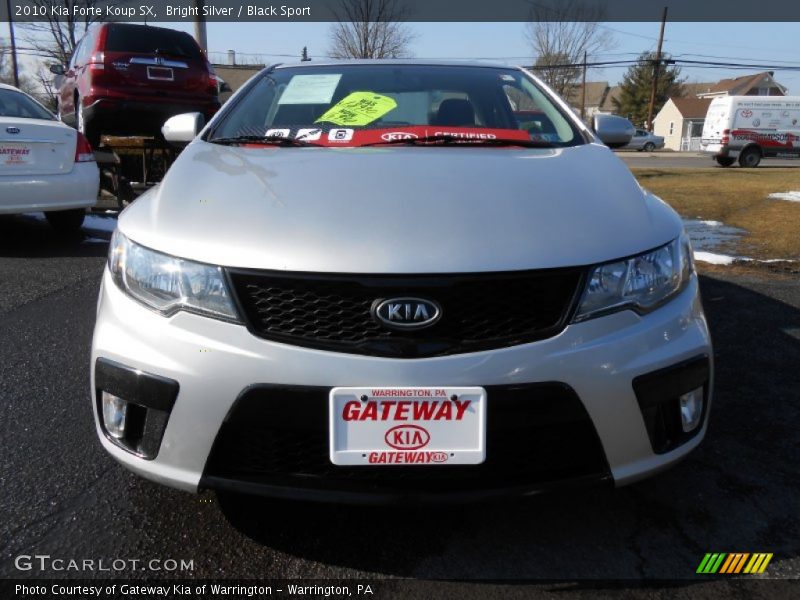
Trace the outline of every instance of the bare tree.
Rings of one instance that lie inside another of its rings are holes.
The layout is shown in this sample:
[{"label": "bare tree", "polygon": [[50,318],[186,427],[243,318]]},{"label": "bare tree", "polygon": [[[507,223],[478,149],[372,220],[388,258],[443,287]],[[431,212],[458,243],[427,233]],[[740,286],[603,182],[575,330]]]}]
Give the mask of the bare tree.
[{"label": "bare tree", "polygon": [[566,96],[580,77],[584,53],[590,56],[606,50],[614,46],[613,36],[601,24],[604,14],[601,6],[595,5],[584,5],[578,0],[566,0],[549,6],[534,4],[531,13],[531,20],[526,27],[526,36],[536,57],[533,69],[535,73],[560,95]]},{"label": "bare tree", "polygon": [[397,58],[409,56],[409,47],[415,36],[405,23],[409,15],[407,9],[397,0],[341,0],[340,8],[332,10],[337,22],[331,26],[329,55],[334,58]]},{"label": "bare tree", "polygon": [[[0,83],[14,85],[14,79],[11,64],[11,48],[4,43],[0,42]],[[35,96],[39,96],[37,87],[31,78],[26,73],[19,73],[19,87],[27,93]]]},{"label": "bare tree", "polygon": [[8,61],[9,61],[10,48],[5,45],[1,40],[0,42],[0,82],[7,83],[6,79],[9,75]]},{"label": "bare tree", "polygon": [[[107,0],[29,0],[31,4],[41,8],[45,17],[43,21],[26,23],[18,25],[22,31],[21,39],[29,49],[49,64],[58,64],[67,65],[78,43],[92,23],[99,21],[99,16],[83,17],[75,16],[74,7],[89,9],[97,7],[101,8],[112,3]],[[83,10],[83,14],[92,14],[87,10]]]}]

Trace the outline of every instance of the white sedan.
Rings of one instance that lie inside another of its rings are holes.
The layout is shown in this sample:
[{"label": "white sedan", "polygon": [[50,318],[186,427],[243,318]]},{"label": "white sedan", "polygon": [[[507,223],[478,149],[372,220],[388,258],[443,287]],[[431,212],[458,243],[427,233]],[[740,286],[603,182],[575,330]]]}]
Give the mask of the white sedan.
[{"label": "white sedan", "polygon": [[99,172],[91,146],[82,134],[62,123],[41,104],[15,87],[0,84],[0,214],[14,214],[43,211],[52,226],[59,231],[73,231],[81,228],[87,208],[96,204],[99,187]]}]

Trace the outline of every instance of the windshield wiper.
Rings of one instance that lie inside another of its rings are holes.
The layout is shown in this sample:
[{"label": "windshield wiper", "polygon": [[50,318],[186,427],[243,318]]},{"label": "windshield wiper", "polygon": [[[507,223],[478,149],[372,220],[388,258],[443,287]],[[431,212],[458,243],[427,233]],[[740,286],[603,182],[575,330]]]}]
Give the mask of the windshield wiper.
[{"label": "windshield wiper", "polygon": [[322,145],[300,139],[286,137],[274,135],[268,136],[246,135],[240,136],[215,138],[207,141],[214,143],[225,145],[250,144],[257,144],[298,147],[317,146]]},{"label": "windshield wiper", "polygon": [[435,145],[442,144],[449,145],[453,144],[458,145],[483,146],[517,146],[531,148],[551,148],[555,146],[552,142],[532,140],[521,140],[505,138],[471,138],[445,134],[402,139],[396,139],[365,144],[362,146],[395,145]]}]

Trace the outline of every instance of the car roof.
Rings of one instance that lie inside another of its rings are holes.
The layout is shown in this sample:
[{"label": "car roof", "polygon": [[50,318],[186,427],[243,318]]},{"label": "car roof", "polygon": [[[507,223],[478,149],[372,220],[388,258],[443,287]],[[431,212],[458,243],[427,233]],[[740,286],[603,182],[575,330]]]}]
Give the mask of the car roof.
[{"label": "car roof", "polygon": [[18,88],[8,84],[0,83],[0,89],[8,89],[24,93],[23,91]]},{"label": "car roof", "polygon": [[367,65],[371,66],[378,65],[405,66],[442,66],[465,67],[479,67],[501,69],[521,69],[521,67],[500,62],[486,61],[464,60],[404,59],[329,59],[300,62],[280,63],[272,66],[276,69],[289,68],[311,68],[320,66],[353,65]]}]

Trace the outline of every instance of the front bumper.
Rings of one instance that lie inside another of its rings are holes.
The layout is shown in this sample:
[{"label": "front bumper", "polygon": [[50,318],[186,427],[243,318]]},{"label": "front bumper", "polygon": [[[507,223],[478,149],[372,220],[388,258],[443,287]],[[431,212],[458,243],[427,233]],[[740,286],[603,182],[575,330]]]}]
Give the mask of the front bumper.
[{"label": "front bumper", "polygon": [[[696,276],[678,297],[645,317],[626,311],[568,326],[562,333],[547,340],[491,351],[421,359],[395,359],[350,355],[292,346],[258,339],[241,326],[182,312],[165,319],[122,294],[106,271],[102,285],[92,351],[92,394],[96,397],[96,360],[108,360],[176,382],[180,386],[156,456],[148,460],[121,448],[105,436],[98,417],[97,401],[93,403],[98,434],[105,449],[128,468],[154,481],[191,491],[207,485],[291,497],[351,501],[364,500],[365,494],[351,488],[295,486],[292,482],[265,484],[209,476],[209,458],[224,422],[231,421],[237,399],[259,388],[327,390],[335,386],[485,386],[490,399],[519,386],[557,385],[573,393],[594,431],[605,472],[619,486],[662,470],[681,459],[700,443],[706,431],[712,376],[710,337],[700,301]],[[699,357],[706,361],[706,410],[696,433],[673,448],[655,450],[634,387],[635,379]],[[561,482],[549,481],[540,485],[529,482],[524,487],[496,485],[501,492],[531,493]],[[461,490],[459,498],[485,499],[491,490]],[[269,397],[257,397],[250,402],[257,408],[267,406]],[[373,499],[406,499],[398,495],[372,495]],[[294,401],[288,391],[281,397],[285,403]],[[552,397],[556,405],[567,401]]]},{"label": "front bumper", "polygon": [[90,207],[96,205],[99,188],[99,171],[96,162],[75,163],[70,172],[62,174],[36,175],[0,176],[0,214],[15,214],[42,211],[55,211]]}]

